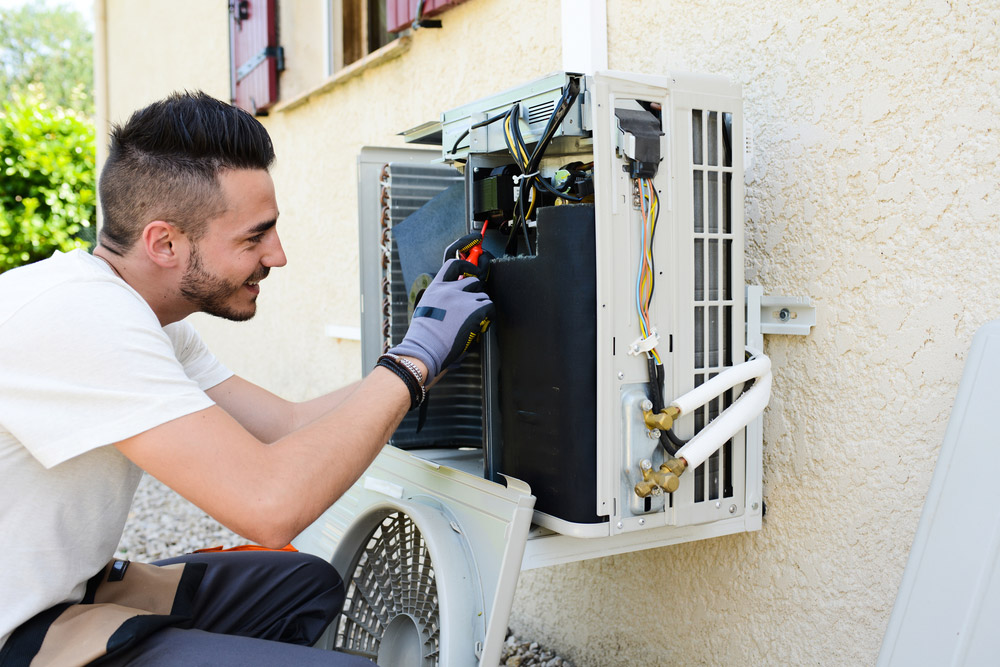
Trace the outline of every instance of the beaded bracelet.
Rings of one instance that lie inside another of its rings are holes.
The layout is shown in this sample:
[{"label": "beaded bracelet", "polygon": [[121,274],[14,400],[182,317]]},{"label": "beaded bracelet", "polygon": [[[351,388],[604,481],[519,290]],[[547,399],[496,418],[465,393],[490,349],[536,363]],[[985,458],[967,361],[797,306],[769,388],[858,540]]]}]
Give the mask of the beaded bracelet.
[{"label": "beaded bracelet", "polygon": [[384,356],[386,356],[402,364],[413,374],[420,385],[424,385],[424,380],[423,375],[418,366],[408,359],[399,356],[388,351]]},{"label": "beaded bracelet", "polygon": [[411,402],[409,410],[413,410],[422,404],[426,398],[426,388],[418,381],[419,369],[416,374],[401,362],[396,355],[382,355],[377,361],[376,366],[380,366],[391,371],[399,377],[407,387],[410,394]]}]

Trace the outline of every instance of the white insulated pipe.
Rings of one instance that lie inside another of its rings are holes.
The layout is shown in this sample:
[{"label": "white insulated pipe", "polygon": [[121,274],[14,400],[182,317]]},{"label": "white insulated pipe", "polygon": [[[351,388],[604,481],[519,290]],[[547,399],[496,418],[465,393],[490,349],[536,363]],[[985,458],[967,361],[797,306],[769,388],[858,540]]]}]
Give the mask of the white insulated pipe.
[{"label": "white insulated pipe", "polygon": [[755,384],[675,453],[675,457],[684,459],[689,467],[699,466],[752,420],[760,415],[769,402],[772,380],[769,357],[752,350],[753,358],[724,372],[676,400],[670,405],[680,408],[682,414],[701,406],[738,384],[754,378]]},{"label": "white insulated pipe", "polygon": [[723,371],[706,382],[673,401],[670,405],[679,409],[681,414],[688,414],[737,385],[762,376],[770,372],[771,363],[769,358],[759,351],[747,348],[752,355],[751,359]]}]

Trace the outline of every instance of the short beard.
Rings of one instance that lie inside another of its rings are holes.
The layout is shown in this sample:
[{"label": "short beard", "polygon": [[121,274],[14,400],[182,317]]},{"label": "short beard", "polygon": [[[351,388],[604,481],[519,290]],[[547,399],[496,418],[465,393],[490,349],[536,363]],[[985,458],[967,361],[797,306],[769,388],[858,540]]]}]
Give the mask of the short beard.
[{"label": "short beard", "polygon": [[[181,281],[180,288],[181,294],[197,307],[198,311],[233,321],[246,321],[254,317],[256,310],[255,304],[245,311],[235,310],[228,303],[229,299],[243,288],[243,283],[233,283],[209,273],[202,265],[197,247],[194,243],[191,247],[190,262]],[[262,278],[268,274],[265,268]],[[249,280],[256,278],[252,275]]]}]

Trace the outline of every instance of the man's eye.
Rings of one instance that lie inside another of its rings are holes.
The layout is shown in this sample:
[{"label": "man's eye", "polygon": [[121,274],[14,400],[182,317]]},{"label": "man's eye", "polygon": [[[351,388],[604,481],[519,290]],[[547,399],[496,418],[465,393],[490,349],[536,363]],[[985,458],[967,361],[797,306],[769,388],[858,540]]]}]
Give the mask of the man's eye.
[{"label": "man's eye", "polygon": [[261,234],[258,234],[248,238],[248,242],[253,243],[259,243],[264,237],[264,233],[259,233]]}]

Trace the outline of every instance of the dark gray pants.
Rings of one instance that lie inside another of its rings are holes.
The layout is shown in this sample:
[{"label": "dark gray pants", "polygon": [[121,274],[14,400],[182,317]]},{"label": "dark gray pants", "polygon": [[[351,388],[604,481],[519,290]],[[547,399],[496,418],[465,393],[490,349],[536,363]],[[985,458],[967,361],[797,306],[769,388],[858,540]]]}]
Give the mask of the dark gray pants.
[{"label": "dark gray pants", "polygon": [[345,595],[343,580],[330,564],[315,556],[288,552],[245,551],[188,555],[156,562],[160,565],[187,562],[202,562],[208,566],[196,597],[193,623],[190,628],[167,628],[156,632],[133,648],[93,663],[102,666],[192,667],[202,665],[214,667],[235,667],[288,665],[315,666],[371,667],[372,663],[365,659],[311,647],[342,608]]}]

